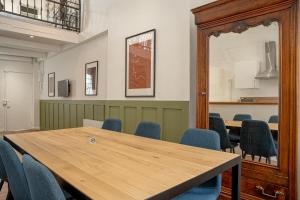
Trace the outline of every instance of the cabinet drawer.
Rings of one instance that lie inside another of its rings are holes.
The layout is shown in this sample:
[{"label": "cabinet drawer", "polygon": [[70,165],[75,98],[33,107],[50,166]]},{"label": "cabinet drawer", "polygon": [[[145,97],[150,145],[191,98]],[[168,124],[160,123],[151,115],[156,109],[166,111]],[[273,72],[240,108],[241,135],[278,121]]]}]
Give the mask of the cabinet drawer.
[{"label": "cabinet drawer", "polygon": [[[261,200],[259,199],[272,200],[276,199],[279,200],[287,200],[289,199],[288,194],[288,188],[268,183],[264,181],[259,180],[245,177],[242,177],[241,182],[241,199],[250,200]],[[231,181],[225,180],[223,180],[222,197],[219,199],[226,199],[230,198],[231,194],[231,190],[230,189],[231,185]]]}]

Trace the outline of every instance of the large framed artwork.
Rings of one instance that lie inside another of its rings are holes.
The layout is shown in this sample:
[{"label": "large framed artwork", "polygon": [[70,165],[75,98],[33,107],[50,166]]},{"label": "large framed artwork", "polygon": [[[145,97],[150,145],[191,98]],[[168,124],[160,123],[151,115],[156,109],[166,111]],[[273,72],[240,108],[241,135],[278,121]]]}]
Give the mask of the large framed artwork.
[{"label": "large framed artwork", "polygon": [[87,63],[85,66],[85,95],[88,96],[97,96],[98,86],[98,61],[94,61],[94,62]]},{"label": "large framed artwork", "polygon": [[126,64],[125,87],[125,97],[155,97],[155,60],[156,54],[155,50],[156,46],[156,30],[154,29],[149,31],[148,31],[132,36],[126,38]]},{"label": "large framed artwork", "polygon": [[53,73],[49,73],[48,76],[48,97],[55,97],[55,72],[51,72]]}]

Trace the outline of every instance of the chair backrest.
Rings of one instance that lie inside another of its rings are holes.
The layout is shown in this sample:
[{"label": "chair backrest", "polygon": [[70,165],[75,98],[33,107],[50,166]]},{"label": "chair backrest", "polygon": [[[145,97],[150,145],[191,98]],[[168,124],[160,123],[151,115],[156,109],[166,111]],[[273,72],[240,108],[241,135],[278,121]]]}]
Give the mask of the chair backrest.
[{"label": "chair backrest", "polygon": [[236,121],[251,120],[252,118],[253,117],[249,114],[236,114],[233,119],[235,121]]},{"label": "chair backrest", "polygon": [[209,115],[209,117],[221,117],[220,113],[216,113],[210,112]]},{"label": "chair backrest", "polygon": [[161,129],[159,124],[152,122],[140,122],[136,130],[135,134],[139,136],[155,139],[160,139],[161,137],[160,135]]},{"label": "chair backrest", "polygon": [[275,156],[278,154],[277,153],[272,135],[268,125],[266,122],[257,120],[244,120],[242,123],[240,139],[240,148],[247,154],[260,156],[267,157]]},{"label": "chair backrest", "polygon": [[[0,157],[0,178],[1,180],[6,179],[7,179],[7,177],[4,165],[2,161],[1,156]],[[1,151],[0,153],[1,155]]]},{"label": "chair backrest", "polygon": [[218,117],[209,117],[209,129],[215,131],[219,134],[220,137],[221,149],[225,150],[223,149],[231,148],[231,144],[228,136],[226,127],[223,119]]},{"label": "chair backrest", "polygon": [[32,200],[64,200],[66,199],[60,187],[52,173],[44,166],[38,162],[34,160],[31,156],[27,155],[23,155],[23,166],[28,183]]},{"label": "chair backrest", "polygon": [[[234,116],[233,120],[236,121],[251,120],[252,118],[253,117],[249,114],[238,114],[234,115]],[[230,127],[229,130],[229,134],[234,135],[240,136],[240,128],[236,127]]]},{"label": "chair backrest", "polygon": [[122,123],[120,119],[106,119],[103,124],[102,126],[102,130],[103,129],[114,131],[117,132],[121,132],[122,127]]},{"label": "chair backrest", "polygon": [[27,182],[22,164],[15,152],[13,148],[8,143],[3,140],[0,140],[0,155],[6,172],[10,190],[14,199],[15,200],[31,200],[30,195],[29,188]]},{"label": "chair backrest", "polygon": [[270,115],[270,119],[269,117],[268,123],[278,123],[279,121],[279,116],[277,115],[272,115],[271,117]]},{"label": "chair backrest", "polygon": [[[181,144],[203,148],[215,150],[220,150],[220,138],[218,133],[214,131],[202,129],[193,129],[191,128],[186,130],[181,140]],[[212,179],[201,185],[202,186],[213,187],[217,187],[220,193],[221,187],[221,177],[219,174],[217,177]]]}]

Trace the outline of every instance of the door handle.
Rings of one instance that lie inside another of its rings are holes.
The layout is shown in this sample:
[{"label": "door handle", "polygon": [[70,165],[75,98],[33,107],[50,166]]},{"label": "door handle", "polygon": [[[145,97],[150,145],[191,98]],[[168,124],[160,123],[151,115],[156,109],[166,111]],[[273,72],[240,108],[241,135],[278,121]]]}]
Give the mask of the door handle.
[{"label": "door handle", "polygon": [[256,187],[260,192],[261,190],[261,194],[268,197],[275,199],[279,199],[277,198],[282,195],[282,196],[286,196],[285,195],[283,192],[276,190],[278,191],[274,191],[274,195],[269,194],[265,192],[265,189],[261,186],[256,186]]},{"label": "door handle", "polygon": [[207,92],[204,91],[199,93],[203,96],[207,95]]}]

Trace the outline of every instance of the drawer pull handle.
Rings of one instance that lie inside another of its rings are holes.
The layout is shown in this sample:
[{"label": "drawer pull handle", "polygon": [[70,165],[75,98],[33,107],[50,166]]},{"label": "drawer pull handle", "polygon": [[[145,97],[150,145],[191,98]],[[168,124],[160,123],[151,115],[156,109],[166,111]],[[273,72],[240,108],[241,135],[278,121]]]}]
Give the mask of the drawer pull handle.
[{"label": "drawer pull handle", "polygon": [[272,198],[276,199],[280,196],[283,195],[281,196],[285,196],[285,194],[283,192],[279,191],[275,191],[275,194],[273,195],[271,195],[267,193],[265,193],[265,189],[261,186],[256,186],[257,189],[260,190],[262,195]]}]

